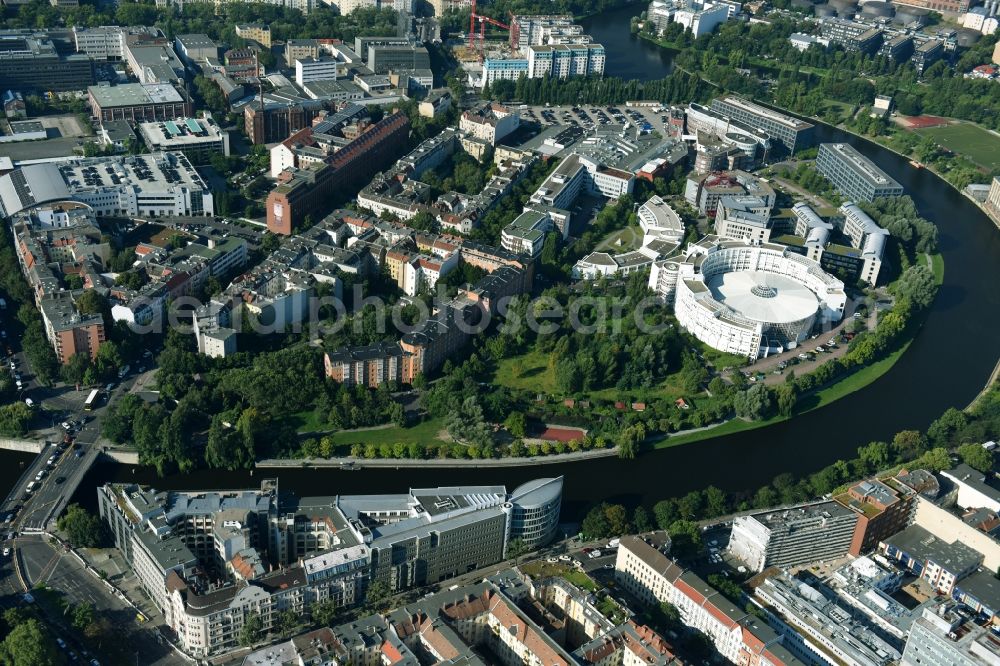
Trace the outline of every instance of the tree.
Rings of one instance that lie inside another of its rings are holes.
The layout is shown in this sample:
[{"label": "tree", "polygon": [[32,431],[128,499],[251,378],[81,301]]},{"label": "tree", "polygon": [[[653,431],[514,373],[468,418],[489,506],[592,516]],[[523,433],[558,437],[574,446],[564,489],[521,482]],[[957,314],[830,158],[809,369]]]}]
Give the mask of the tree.
[{"label": "tree", "polygon": [[890,458],[889,445],[884,442],[879,442],[875,441],[863,446],[858,449],[859,460],[865,465],[868,470],[873,472],[881,470],[888,465]]},{"label": "tree", "polygon": [[957,452],[965,464],[979,471],[987,474],[992,472],[994,465],[994,454],[976,443],[963,444],[958,448]]},{"label": "tree", "polygon": [[61,656],[57,652],[53,638],[38,620],[32,618],[19,623],[6,637],[0,645],[0,661],[11,666],[48,666],[61,662]]},{"label": "tree", "polygon": [[103,524],[98,517],[92,514],[78,504],[74,503],[69,506],[66,511],[57,521],[57,526],[59,530],[66,533],[71,543],[78,547],[91,548],[99,546],[103,538]]},{"label": "tree", "polygon": [[633,515],[633,522],[636,532],[641,533],[650,531],[654,525],[648,511],[641,505],[635,508]]},{"label": "tree", "polygon": [[321,602],[310,605],[310,612],[314,623],[318,626],[330,626],[334,623],[338,610],[335,603],[331,600]]},{"label": "tree", "polygon": [[509,432],[515,437],[522,438],[527,435],[527,419],[524,413],[519,411],[512,411],[504,421],[504,425]]},{"label": "tree", "polygon": [[253,612],[248,615],[239,633],[238,638],[239,644],[245,647],[249,647],[255,644],[261,639],[264,627],[259,613]]},{"label": "tree", "polygon": [[72,626],[79,631],[83,632],[94,624],[96,617],[94,609],[92,605],[88,603],[84,603],[73,606],[70,613]]},{"label": "tree", "polygon": [[298,615],[294,610],[288,609],[278,614],[277,622],[279,633],[286,635],[291,635],[300,624]]},{"label": "tree", "polygon": [[377,609],[384,605],[389,598],[390,592],[388,585],[383,581],[378,580],[370,583],[366,591],[365,599],[368,606],[373,609]]},{"label": "tree", "polygon": [[728,498],[725,492],[714,486],[709,486],[704,491],[706,506],[706,512],[709,517],[721,516],[727,513],[729,509],[728,504]]},{"label": "tree", "polygon": [[742,418],[752,420],[759,420],[765,417],[771,408],[771,398],[769,390],[762,384],[758,383],[744,391],[736,393],[733,399],[733,407],[737,415]]},{"label": "tree", "polygon": [[7,405],[0,406],[0,434],[11,436],[22,436],[27,432],[33,416],[32,410],[23,401],[18,401]]},{"label": "tree", "polygon": [[906,298],[919,309],[923,309],[929,307],[933,301],[937,291],[937,287],[934,276],[930,269],[921,263],[907,268],[891,288],[892,293],[898,298]]},{"label": "tree", "polygon": [[612,536],[620,536],[632,531],[630,525],[625,507],[619,504],[606,504],[604,510],[608,525],[608,533]]},{"label": "tree", "polygon": [[676,502],[674,499],[662,500],[656,503],[653,508],[653,512],[656,524],[659,529],[665,530],[680,517]]},{"label": "tree", "polygon": [[606,538],[610,533],[610,525],[607,516],[605,503],[592,508],[586,515],[581,524],[581,530],[586,540],[596,540]]},{"label": "tree", "polygon": [[897,433],[893,439],[892,446],[898,455],[905,460],[910,460],[915,458],[922,454],[927,448],[928,444],[927,439],[920,431],[912,430],[904,430]]}]

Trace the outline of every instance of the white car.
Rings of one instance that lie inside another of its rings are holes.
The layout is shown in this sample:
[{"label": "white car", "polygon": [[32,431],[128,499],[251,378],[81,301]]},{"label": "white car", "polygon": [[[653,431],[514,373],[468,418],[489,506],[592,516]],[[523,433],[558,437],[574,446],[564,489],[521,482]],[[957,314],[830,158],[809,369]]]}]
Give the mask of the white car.
[{"label": "white car", "polygon": [[63,422],[62,421],[61,426],[64,430],[68,431],[72,429],[72,425],[68,422]]},{"label": "white car", "polygon": [[566,562],[570,562],[572,558],[569,555],[565,554],[561,554],[563,555],[559,555],[558,559],[561,561]]},{"label": "white car", "polygon": [[5,557],[9,557],[11,553],[11,548],[6,546],[3,550],[3,556]]}]

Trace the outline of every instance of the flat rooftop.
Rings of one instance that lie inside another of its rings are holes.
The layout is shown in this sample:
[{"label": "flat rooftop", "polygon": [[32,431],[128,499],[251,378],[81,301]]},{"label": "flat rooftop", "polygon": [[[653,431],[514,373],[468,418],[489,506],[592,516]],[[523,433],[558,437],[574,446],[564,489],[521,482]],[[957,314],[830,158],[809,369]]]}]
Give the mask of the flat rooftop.
[{"label": "flat rooftop", "polygon": [[185,101],[180,93],[172,84],[164,83],[147,84],[135,83],[113,86],[89,86],[88,91],[93,98],[102,108],[126,106],[137,106],[162,103],[181,103]]}]

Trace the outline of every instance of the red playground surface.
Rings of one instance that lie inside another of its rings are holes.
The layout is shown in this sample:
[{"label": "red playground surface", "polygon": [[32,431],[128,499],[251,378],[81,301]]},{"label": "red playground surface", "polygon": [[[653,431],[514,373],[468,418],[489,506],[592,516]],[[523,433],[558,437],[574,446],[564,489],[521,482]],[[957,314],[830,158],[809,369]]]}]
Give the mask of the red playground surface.
[{"label": "red playground surface", "polygon": [[922,115],[920,116],[907,117],[902,120],[904,121],[910,129],[919,129],[949,124],[949,119],[935,116]]},{"label": "red playground surface", "polygon": [[579,429],[571,428],[559,428],[547,427],[538,437],[538,439],[553,441],[568,442],[575,439],[580,440],[584,437],[584,431]]}]

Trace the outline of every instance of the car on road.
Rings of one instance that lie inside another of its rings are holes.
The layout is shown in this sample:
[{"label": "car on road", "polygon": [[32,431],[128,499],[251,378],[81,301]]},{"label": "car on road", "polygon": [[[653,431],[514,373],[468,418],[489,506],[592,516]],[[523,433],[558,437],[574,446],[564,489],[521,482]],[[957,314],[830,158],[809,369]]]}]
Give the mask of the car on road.
[{"label": "car on road", "polygon": [[79,458],[83,456],[83,452],[82,449],[78,449],[74,454],[75,458]]},{"label": "car on road", "polygon": [[592,552],[594,549],[590,547],[586,547],[582,549],[582,552],[586,554]]},{"label": "car on road", "polygon": [[570,562],[572,559],[569,555],[563,554],[557,558],[561,561],[566,562]]},{"label": "car on road", "polygon": [[805,353],[800,353],[798,356],[799,359],[804,360],[808,360],[809,358],[809,356]]},{"label": "car on road", "polygon": [[9,557],[11,553],[11,548],[6,546],[3,550],[3,557]]},{"label": "car on road", "polygon": [[54,482],[57,484],[61,484],[65,481],[65,477],[61,476],[57,476],[56,478],[55,476]]},{"label": "car on road", "polygon": [[72,430],[73,426],[70,422],[65,421],[61,423],[61,427],[67,431],[68,431]]}]

